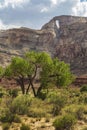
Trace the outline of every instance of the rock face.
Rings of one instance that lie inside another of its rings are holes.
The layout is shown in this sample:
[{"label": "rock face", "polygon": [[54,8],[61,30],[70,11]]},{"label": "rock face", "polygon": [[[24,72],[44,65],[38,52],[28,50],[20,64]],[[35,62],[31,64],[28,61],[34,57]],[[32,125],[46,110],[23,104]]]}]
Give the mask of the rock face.
[{"label": "rock face", "polygon": [[10,62],[11,58],[12,57],[17,55],[22,56],[23,54],[24,53],[30,50],[41,51],[45,51],[49,53],[53,57],[57,57],[61,60],[64,60],[65,62],[70,64],[71,68],[72,71],[78,75],[81,74],[86,74],[87,72],[87,18],[85,17],[64,16],[63,16],[59,16],[55,17],[41,28],[41,30],[34,30],[27,28],[11,29],[2,31],[4,30],[1,30],[0,33],[0,64],[5,66],[6,65]]}]

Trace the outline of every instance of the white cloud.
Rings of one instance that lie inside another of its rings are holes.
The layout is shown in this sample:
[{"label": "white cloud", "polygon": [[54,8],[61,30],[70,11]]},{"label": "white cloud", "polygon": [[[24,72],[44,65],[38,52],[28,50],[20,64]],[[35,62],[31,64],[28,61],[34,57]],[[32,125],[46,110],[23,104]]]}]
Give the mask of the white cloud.
[{"label": "white cloud", "polygon": [[[87,0],[86,1],[86,2],[80,2],[80,0],[0,0],[0,19],[3,21],[0,21],[0,28],[8,28],[21,26],[25,26],[31,28],[40,28],[42,26],[52,18],[56,16],[63,15],[68,15],[83,16],[87,16],[87,4]],[[20,8],[21,7],[23,8]]]},{"label": "white cloud", "polygon": [[51,1],[51,5],[58,5],[68,0],[49,0]]},{"label": "white cloud", "polygon": [[6,25],[1,21],[3,20],[0,20],[0,30],[4,29],[5,31],[5,29],[14,28],[19,28],[21,26],[19,25],[14,25],[10,24]]},{"label": "white cloud", "polygon": [[54,5],[56,5],[58,1],[56,0],[51,0],[51,3]]},{"label": "white cloud", "polygon": [[1,3],[0,1],[0,8],[4,8],[9,6],[9,5],[13,8],[18,7],[16,6],[20,7],[25,3],[30,2],[30,0],[5,0]]},{"label": "white cloud", "polygon": [[73,15],[78,16],[87,16],[87,1],[85,2],[86,1],[82,2],[78,1],[74,7],[73,6],[72,11]]},{"label": "white cloud", "polygon": [[5,29],[5,26],[1,20],[0,21],[0,29]]},{"label": "white cloud", "polygon": [[47,7],[43,7],[41,10],[41,13],[48,12],[49,9]]}]

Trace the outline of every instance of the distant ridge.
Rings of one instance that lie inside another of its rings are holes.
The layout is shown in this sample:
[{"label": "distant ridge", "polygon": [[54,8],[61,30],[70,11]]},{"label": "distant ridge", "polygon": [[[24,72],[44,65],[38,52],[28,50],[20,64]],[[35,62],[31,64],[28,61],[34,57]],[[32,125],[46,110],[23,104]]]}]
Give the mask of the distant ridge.
[{"label": "distant ridge", "polygon": [[12,56],[19,55],[21,56],[27,51],[33,50],[38,51],[45,51],[51,55],[53,57],[57,57],[61,60],[66,61],[64,62],[69,63],[73,72],[74,73],[78,75],[85,74],[87,74],[87,17],[79,17],[73,16],[64,15],[60,16],[56,16],[47,23],[46,24],[42,26],[41,30],[36,30],[24,27],[12,29],[5,30],[1,30],[0,33],[0,64],[4,66],[6,66],[10,61]]}]

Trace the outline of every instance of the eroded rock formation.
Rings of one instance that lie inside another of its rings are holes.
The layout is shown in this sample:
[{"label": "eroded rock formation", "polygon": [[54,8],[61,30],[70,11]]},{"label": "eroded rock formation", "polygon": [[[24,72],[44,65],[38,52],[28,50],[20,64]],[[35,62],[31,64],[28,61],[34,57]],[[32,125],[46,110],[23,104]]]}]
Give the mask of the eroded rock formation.
[{"label": "eroded rock formation", "polygon": [[8,64],[10,62],[11,58],[12,57],[17,55],[21,56],[26,52],[30,50],[41,51],[45,51],[50,54],[51,54],[52,57],[57,57],[61,60],[63,60],[71,65],[71,68],[73,72],[79,75],[80,74],[86,74],[87,72],[87,19],[86,17],[82,17],[64,16],[59,16],[55,17],[41,28],[41,30],[35,30],[27,28],[12,29],[6,30],[1,30],[0,33],[0,64],[4,65],[4,66]]}]

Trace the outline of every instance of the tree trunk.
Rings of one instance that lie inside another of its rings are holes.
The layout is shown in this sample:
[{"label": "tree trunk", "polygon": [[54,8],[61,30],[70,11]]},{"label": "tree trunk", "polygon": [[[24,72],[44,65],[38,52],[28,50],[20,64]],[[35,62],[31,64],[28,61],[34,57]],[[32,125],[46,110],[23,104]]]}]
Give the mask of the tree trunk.
[{"label": "tree trunk", "polygon": [[30,80],[30,82],[33,92],[33,93],[36,98],[37,95],[35,91],[35,90],[34,86],[32,82],[34,81]]},{"label": "tree trunk", "polygon": [[21,82],[22,94],[25,94],[25,89],[24,82],[24,78],[21,78]]},{"label": "tree trunk", "polygon": [[28,94],[30,86],[30,82],[26,91],[26,94]]},{"label": "tree trunk", "polygon": [[37,93],[37,95],[38,97],[43,87],[42,85],[38,88]]},{"label": "tree trunk", "polygon": [[15,79],[18,84],[19,84],[21,88],[22,94],[25,94],[25,89],[24,82],[24,78],[18,78],[20,79]]}]

